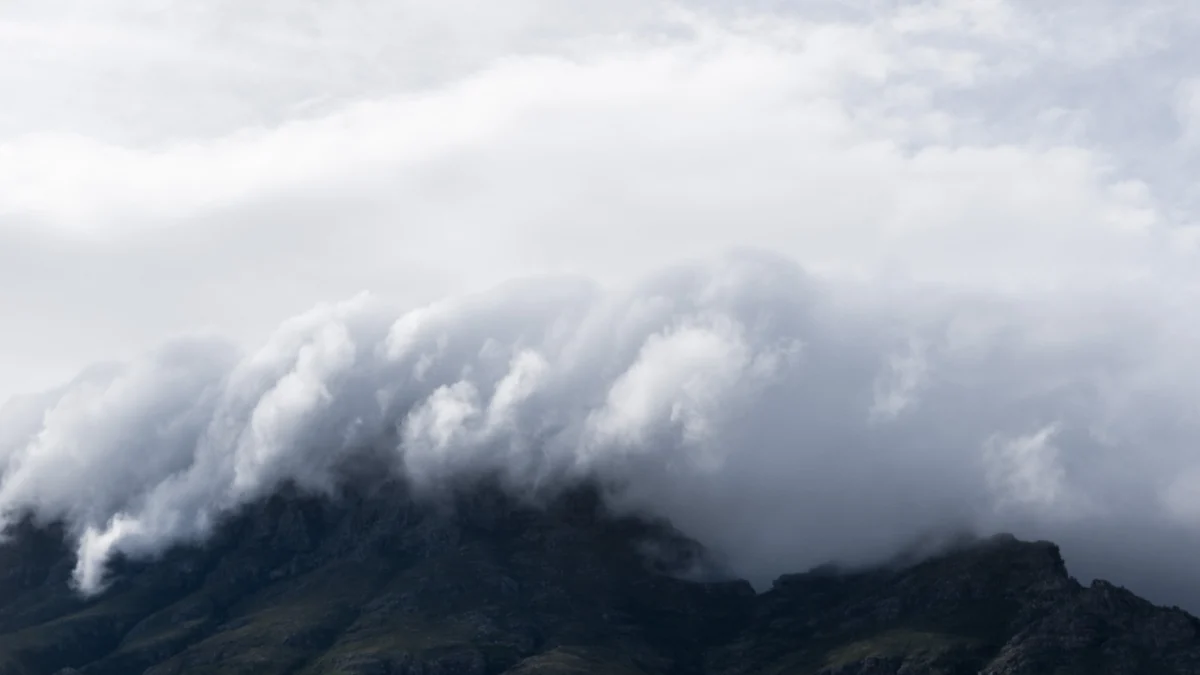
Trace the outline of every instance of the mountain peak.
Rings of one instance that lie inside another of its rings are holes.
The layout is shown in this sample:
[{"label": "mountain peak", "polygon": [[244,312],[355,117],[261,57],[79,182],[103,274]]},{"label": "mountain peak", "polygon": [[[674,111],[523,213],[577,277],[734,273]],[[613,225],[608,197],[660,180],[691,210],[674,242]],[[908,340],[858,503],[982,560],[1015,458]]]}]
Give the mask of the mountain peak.
[{"label": "mountain peak", "polygon": [[[705,550],[665,523],[608,511],[601,490],[592,484],[551,495],[514,497],[492,484],[475,485],[428,499],[392,483],[327,499],[283,491],[228,519],[204,546],[174,549],[155,561],[116,560],[111,588],[94,598],[80,598],[67,585],[72,561],[58,531],[21,523],[0,551],[0,675],[232,673],[345,674],[437,673],[470,675],[587,672],[698,675],[773,672],[848,674],[886,673],[1200,672],[1200,639],[1195,619],[1178,610],[1161,609],[1103,581],[1084,588],[1069,577],[1057,547],[1048,542],[1023,542],[1010,535],[958,540],[921,559],[856,571],[827,566],[781,578],[759,595],[744,580],[701,581],[687,573],[706,562]],[[1096,653],[1117,660],[1097,669]]]}]

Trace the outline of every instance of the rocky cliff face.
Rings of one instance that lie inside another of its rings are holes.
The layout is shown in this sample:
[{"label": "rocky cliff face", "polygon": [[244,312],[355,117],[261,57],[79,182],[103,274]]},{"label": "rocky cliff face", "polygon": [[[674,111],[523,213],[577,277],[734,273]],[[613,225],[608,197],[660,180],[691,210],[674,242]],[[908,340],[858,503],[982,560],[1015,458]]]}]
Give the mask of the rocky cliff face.
[{"label": "rocky cliff face", "polygon": [[852,572],[824,569],[784,577],[759,595],[745,581],[689,581],[703,552],[665,524],[607,515],[593,490],[582,489],[538,507],[521,504],[482,487],[439,504],[415,503],[393,484],[333,500],[279,494],[230,521],[203,547],[174,550],[156,562],[115,562],[112,587],[96,598],[81,600],[68,587],[72,561],[59,531],[21,524],[0,549],[0,675],[254,674],[461,675],[563,673],[681,674],[824,673],[831,675],[940,674],[1200,673],[1200,621],[1179,610],[1159,608],[1103,581],[1085,588],[1069,577],[1055,545],[998,537],[962,546],[915,564]]}]

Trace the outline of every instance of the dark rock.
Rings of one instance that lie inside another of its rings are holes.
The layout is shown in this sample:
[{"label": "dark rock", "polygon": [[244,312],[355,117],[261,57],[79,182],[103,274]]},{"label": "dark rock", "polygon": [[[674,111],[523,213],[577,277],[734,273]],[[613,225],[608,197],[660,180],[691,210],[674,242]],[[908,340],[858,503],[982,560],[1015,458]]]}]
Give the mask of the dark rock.
[{"label": "dark rock", "polygon": [[228,520],[205,546],[173,550],[154,561],[114,560],[110,590],[85,601],[68,587],[72,559],[59,531],[20,521],[0,549],[0,675],[254,674],[461,675],[587,673],[714,675],[788,672],[833,675],[1029,675],[1045,673],[1200,674],[1200,621],[1180,610],[1156,607],[1123,589],[1100,581],[1084,588],[1071,578],[1055,545],[1000,536],[978,541],[957,540],[935,553],[926,547],[874,570],[846,570],[828,566],[779,578],[769,591],[757,595],[745,581],[723,580],[700,547],[663,523],[609,514],[597,490],[586,488],[532,504],[484,484],[444,496],[436,504],[412,500],[399,485],[383,483],[330,501],[284,491]]}]

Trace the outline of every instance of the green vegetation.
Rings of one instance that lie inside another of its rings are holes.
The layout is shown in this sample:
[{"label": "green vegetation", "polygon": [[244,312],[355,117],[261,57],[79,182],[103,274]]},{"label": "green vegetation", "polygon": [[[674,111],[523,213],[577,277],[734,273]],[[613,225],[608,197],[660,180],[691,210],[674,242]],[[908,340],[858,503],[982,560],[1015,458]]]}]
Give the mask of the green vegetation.
[{"label": "green vegetation", "polygon": [[953,635],[902,629],[896,629],[883,632],[869,638],[855,641],[830,652],[825,665],[831,667],[838,667],[868,659],[901,658],[907,660],[931,660],[955,649],[977,645],[974,639]]}]

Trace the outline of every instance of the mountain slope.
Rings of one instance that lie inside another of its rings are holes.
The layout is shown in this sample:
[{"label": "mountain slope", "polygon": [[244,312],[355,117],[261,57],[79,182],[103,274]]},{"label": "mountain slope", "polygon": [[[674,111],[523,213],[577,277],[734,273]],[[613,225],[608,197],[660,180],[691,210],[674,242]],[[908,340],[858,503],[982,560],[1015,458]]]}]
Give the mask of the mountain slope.
[{"label": "mountain slope", "polygon": [[705,559],[698,547],[664,524],[607,514],[595,490],[580,489],[539,507],[519,503],[488,487],[477,487],[436,504],[414,501],[393,484],[331,500],[281,493],[225,523],[205,546],[175,549],[154,563],[115,562],[112,587],[94,599],[82,600],[67,585],[73,563],[59,531],[20,524],[0,551],[0,675],[46,675],[71,669],[91,675],[248,673],[315,675],[610,673],[618,674],[883,673],[1200,673],[1200,622],[1180,610],[1159,608],[1102,581],[1084,588],[1068,576],[1056,546],[999,537],[963,546],[918,563],[858,572],[823,570],[783,577],[762,595],[742,581],[691,582]]}]

